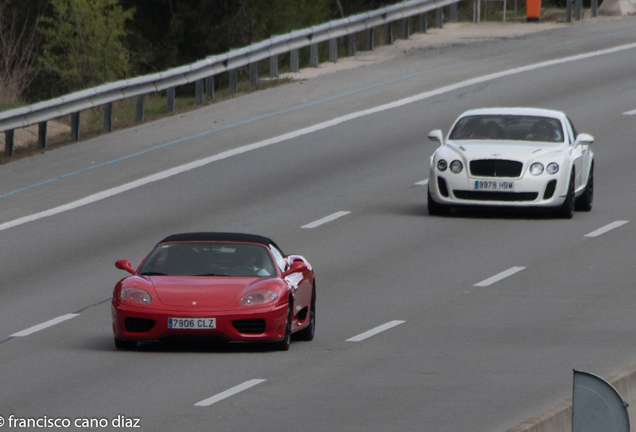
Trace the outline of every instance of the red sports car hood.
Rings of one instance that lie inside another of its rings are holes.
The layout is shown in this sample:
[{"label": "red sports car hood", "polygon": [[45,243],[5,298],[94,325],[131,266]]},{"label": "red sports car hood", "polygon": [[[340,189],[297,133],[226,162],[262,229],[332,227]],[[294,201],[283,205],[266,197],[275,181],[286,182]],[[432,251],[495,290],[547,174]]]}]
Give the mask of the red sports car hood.
[{"label": "red sports car hood", "polygon": [[161,303],[167,306],[221,307],[230,303],[243,290],[253,285],[255,287],[265,280],[261,278],[231,277],[190,277],[168,276],[151,276],[150,278]]}]

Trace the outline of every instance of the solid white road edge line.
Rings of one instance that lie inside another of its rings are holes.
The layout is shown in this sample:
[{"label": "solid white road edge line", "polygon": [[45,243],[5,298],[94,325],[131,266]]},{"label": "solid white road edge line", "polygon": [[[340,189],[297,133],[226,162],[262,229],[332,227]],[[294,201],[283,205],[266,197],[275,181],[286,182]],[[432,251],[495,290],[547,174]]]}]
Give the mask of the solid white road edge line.
[{"label": "solid white road edge line", "polygon": [[547,67],[619,52],[636,48],[636,43],[632,43],[602,50],[543,62],[499,72],[468,80],[436,89],[373,108],[353,113],[325,122],[276,137],[227,151],[170,169],[149,176],[84,198],[55,208],[0,224],[0,231],[64,212],[137,188],[150,183],[168,178],[209,164],[221,160],[315,132],[352,120],[410,104],[470,86],[517,74]]},{"label": "solid white road edge line", "polygon": [[585,237],[596,237],[621,226],[626,224],[630,222],[628,221],[615,221],[603,227],[585,235]]},{"label": "solid white road edge line", "polygon": [[483,287],[491,285],[501,280],[517,273],[525,269],[527,267],[513,267],[500,273],[485,280],[474,285],[476,287]]},{"label": "solid white road edge line", "polygon": [[353,337],[346,340],[348,342],[358,342],[364,340],[373,336],[377,334],[392,328],[398,325],[405,323],[407,321],[398,320],[394,320],[358,335]]},{"label": "solid white road edge line", "polygon": [[301,227],[301,228],[310,229],[315,228],[319,226],[332,221],[346,215],[350,214],[352,212],[346,211],[340,211],[308,224]]},{"label": "solid white road edge line", "polygon": [[216,395],[196,403],[194,406],[209,406],[215,403],[248,389],[261,383],[267,381],[264,379],[253,379]]},{"label": "solid white road edge line", "polygon": [[61,316],[40,324],[27,329],[16,333],[11,335],[10,337],[20,337],[27,336],[31,334],[44,329],[60,323],[73,318],[80,315],[78,314],[67,314],[62,316]]},{"label": "solid white road edge line", "polygon": [[633,111],[628,111],[623,113],[623,115],[636,115],[636,110],[631,110]]},{"label": "solid white road edge line", "polygon": [[427,179],[420,181],[415,183],[414,185],[416,186],[420,186],[427,185],[429,180]]}]

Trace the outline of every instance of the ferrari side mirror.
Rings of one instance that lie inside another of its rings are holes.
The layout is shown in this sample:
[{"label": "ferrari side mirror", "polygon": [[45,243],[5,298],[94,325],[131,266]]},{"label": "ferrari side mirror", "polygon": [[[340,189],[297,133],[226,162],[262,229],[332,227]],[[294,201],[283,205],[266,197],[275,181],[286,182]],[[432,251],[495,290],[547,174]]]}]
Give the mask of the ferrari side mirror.
[{"label": "ferrari side mirror", "polygon": [[132,268],[131,263],[128,259],[123,259],[121,260],[116,261],[115,265],[118,269],[127,271],[133,275],[136,275],[136,271]]},{"label": "ferrari side mirror", "polygon": [[308,268],[303,262],[297,261],[293,263],[292,263],[289,269],[282,274],[283,278],[293,273],[301,272],[307,270]]}]

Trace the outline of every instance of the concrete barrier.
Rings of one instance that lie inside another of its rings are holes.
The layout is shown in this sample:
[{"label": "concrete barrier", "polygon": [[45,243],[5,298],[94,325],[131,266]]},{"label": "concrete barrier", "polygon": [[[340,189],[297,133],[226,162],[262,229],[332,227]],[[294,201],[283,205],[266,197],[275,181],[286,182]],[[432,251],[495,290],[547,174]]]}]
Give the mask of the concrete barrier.
[{"label": "concrete barrier", "polygon": [[[529,419],[506,431],[507,432],[572,432],[572,398],[566,398],[537,416]],[[612,385],[629,405],[628,412],[630,419],[636,414],[636,365],[632,365],[614,372],[604,379]]]},{"label": "concrete barrier", "polygon": [[612,16],[623,16],[636,13],[636,0],[604,0],[598,10],[599,15]]}]

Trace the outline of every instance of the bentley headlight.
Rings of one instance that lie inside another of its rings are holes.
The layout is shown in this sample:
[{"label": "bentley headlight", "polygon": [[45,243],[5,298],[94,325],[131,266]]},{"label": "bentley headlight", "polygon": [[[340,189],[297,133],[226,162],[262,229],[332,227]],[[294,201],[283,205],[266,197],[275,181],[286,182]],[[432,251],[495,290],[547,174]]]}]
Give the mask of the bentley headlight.
[{"label": "bentley headlight", "polygon": [[450,169],[452,173],[456,174],[460,173],[463,169],[463,164],[458,160],[453,160],[450,165]]},{"label": "bentley headlight", "polygon": [[536,162],[531,165],[529,170],[532,175],[537,176],[543,173],[544,169],[543,165],[540,163]]},{"label": "bentley headlight", "polygon": [[440,159],[437,163],[437,167],[439,171],[443,171],[442,172],[446,170],[448,165],[446,160],[442,159]]},{"label": "bentley headlight", "polygon": [[548,164],[546,170],[547,173],[552,174],[556,174],[559,170],[559,166],[557,163],[551,162],[553,163]]}]

